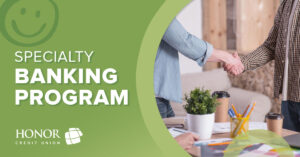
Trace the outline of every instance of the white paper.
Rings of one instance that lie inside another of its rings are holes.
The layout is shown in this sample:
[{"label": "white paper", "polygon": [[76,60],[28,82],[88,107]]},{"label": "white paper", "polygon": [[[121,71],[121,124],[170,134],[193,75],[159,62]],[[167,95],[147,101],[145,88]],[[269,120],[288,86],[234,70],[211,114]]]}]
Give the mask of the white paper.
[{"label": "white paper", "polygon": [[[213,134],[223,133],[227,133],[230,132],[230,122],[224,122],[222,123],[215,123],[214,126],[213,130]],[[256,130],[258,129],[267,130],[267,124],[263,122],[249,122],[249,130]]]}]

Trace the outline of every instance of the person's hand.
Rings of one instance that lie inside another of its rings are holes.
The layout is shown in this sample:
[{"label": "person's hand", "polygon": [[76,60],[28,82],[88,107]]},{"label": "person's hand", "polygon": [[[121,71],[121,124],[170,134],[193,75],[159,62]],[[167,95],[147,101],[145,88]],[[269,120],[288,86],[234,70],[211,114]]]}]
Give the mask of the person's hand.
[{"label": "person's hand", "polygon": [[244,66],[241,61],[240,57],[238,55],[236,51],[232,56],[231,60],[230,58],[227,62],[225,62],[224,66],[224,70],[233,75],[238,75],[244,71]]},{"label": "person's hand", "polygon": [[207,61],[212,62],[220,62],[224,63],[224,70],[231,74],[236,75],[237,75],[243,72],[244,70],[244,66],[241,61],[241,60],[236,52],[234,54],[230,54],[229,52],[222,50],[218,49],[214,49],[211,55],[207,60]]},{"label": "person's hand", "polygon": [[185,150],[187,151],[192,148],[193,145],[195,141],[198,141],[199,139],[198,135],[196,135],[192,133],[187,133],[180,135],[176,137],[175,138],[175,139],[180,146]]}]

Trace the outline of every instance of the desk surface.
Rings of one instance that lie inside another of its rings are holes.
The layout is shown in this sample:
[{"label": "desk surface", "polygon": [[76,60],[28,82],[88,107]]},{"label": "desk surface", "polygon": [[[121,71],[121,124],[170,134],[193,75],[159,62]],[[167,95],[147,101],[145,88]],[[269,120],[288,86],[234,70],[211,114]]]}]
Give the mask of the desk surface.
[{"label": "desk surface", "polygon": [[[193,147],[191,151],[190,152],[191,155],[196,157],[200,157],[201,156],[200,147]],[[212,139],[223,138],[230,138],[230,134],[228,133],[224,133],[220,134],[216,134],[212,135]],[[282,137],[289,136],[287,135],[297,134],[298,132],[288,130],[284,129],[283,129],[282,133]]]},{"label": "desk surface", "polygon": [[[221,134],[216,134],[212,135],[212,139],[223,138],[230,138],[230,133],[223,133]],[[285,129],[283,129],[282,132],[282,137],[288,136],[293,134],[297,134],[299,132],[292,131]]]}]

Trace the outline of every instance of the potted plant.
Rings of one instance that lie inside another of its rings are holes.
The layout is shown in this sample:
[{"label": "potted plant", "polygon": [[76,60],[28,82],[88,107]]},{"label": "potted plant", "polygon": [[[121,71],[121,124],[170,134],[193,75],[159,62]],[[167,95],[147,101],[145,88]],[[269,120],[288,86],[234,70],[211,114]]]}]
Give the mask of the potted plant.
[{"label": "potted plant", "polygon": [[200,139],[210,139],[212,134],[213,127],[215,115],[214,114],[215,110],[216,112],[216,107],[219,103],[217,101],[217,97],[215,96],[211,96],[210,92],[211,91],[197,88],[191,91],[189,96],[185,95],[186,104],[184,107],[187,113],[187,118],[188,130],[196,133],[199,135]]}]

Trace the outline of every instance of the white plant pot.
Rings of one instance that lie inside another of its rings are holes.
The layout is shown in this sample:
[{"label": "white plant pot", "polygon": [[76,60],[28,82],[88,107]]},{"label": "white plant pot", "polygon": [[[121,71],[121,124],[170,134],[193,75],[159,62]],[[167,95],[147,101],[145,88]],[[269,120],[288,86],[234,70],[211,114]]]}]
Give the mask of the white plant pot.
[{"label": "white plant pot", "polygon": [[211,114],[199,115],[187,114],[187,121],[188,129],[189,131],[197,133],[199,136],[200,140],[210,139],[212,134],[215,117],[215,114],[213,113]]}]

